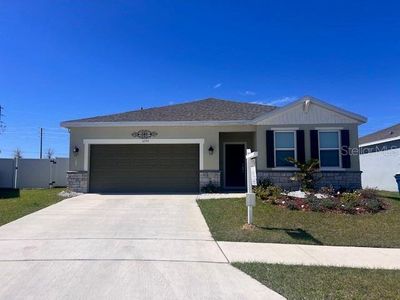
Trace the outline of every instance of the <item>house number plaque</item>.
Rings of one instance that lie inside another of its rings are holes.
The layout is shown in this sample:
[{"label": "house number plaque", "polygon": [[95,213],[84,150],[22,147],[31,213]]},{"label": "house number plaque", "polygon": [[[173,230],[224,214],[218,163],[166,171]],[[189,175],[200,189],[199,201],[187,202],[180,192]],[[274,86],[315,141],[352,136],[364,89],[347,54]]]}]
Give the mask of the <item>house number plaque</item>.
[{"label": "house number plaque", "polygon": [[140,130],[132,133],[132,137],[141,139],[146,140],[147,140],[154,137],[158,135],[158,133],[154,131],[146,130]]}]

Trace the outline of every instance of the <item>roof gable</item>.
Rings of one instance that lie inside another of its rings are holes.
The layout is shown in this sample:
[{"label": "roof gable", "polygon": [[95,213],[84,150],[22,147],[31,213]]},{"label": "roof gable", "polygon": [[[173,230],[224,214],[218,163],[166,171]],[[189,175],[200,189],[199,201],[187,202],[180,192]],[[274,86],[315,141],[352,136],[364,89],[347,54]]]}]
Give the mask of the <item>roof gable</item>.
[{"label": "roof gable", "polygon": [[256,119],[255,121],[257,125],[281,125],[288,124],[292,125],[301,124],[347,124],[351,123],[360,124],[366,122],[366,118],[362,116],[345,110],[327,103],[311,96],[305,96],[290,104],[270,112]]}]

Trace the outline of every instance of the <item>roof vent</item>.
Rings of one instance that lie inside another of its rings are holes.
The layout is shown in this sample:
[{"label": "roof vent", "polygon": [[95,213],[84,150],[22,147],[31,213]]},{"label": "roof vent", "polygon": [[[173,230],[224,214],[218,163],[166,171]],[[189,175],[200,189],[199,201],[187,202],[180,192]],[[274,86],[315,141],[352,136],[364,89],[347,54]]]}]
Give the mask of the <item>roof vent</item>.
[{"label": "roof vent", "polygon": [[393,135],[395,133],[392,131],[387,132],[390,134],[388,135]]},{"label": "roof vent", "polygon": [[306,113],[308,113],[311,102],[312,101],[308,99],[304,101],[303,106],[303,111]]}]

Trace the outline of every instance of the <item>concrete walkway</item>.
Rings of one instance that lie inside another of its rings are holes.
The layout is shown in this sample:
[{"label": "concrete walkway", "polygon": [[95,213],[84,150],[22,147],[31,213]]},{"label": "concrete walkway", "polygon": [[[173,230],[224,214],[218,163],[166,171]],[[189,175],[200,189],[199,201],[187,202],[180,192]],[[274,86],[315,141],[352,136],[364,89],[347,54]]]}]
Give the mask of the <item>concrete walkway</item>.
[{"label": "concrete walkway", "polygon": [[197,195],[197,200],[217,199],[224,199],[241,198],[245,198],[247,194],[243,193],[203,193],[205,194],[201,194]]},{"label": "concrete walkway", "polygon": [[382,248],[350,247],[304,245],[285,244],[234,242],[218,242],[220,247],[230,262],[251,262],[255,261],[260,262],[285,264],[308,265],[337,266],[365,268],[396,269],[400,269],[400,249]]},{"label": "concrete walkway", "polygon": [[231,266],[218,245],[213,239],[197,204],[195,195],[136,195],[102,195],[88,194],[66,200],[0,227],[0,299],[180,299],[283,299],[280,295],[269,289],[239,270]]}]

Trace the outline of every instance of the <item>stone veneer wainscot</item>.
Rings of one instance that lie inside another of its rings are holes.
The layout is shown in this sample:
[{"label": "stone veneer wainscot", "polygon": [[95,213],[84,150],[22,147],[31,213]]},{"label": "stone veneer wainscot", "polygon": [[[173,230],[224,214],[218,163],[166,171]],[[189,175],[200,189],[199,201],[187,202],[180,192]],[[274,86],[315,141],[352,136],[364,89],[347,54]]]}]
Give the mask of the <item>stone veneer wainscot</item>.
[{"label": "stone veneer wainscot", "polygon": [[[316,173],[315,177],[321,179],[317,181],[316,186],[317,188],[333,186],[336,189],[344,188],[347,189],[361,189],[361,171],[321,171]],[[258,171],[257,174],[258,179],[268,179],[272,183],[281,187],[288,190],[296,190],[300,187],[298,183],[289,179],[295,175],[295,171],[272,170],[274,171]]]},{"label": "stone veneer wainscot", "polygon": [[221,172],[218,170],[203,170],[201,171],[200,172],[200,189],[211,183],[215,186],[219,188],[221,187]]},{"label": "stone veneer wainscot", "polygon": [[68,188],[72,191],[80,193],[87,193],[88,191],[88,172],[86,171],[68,171],[67,174]]}]

